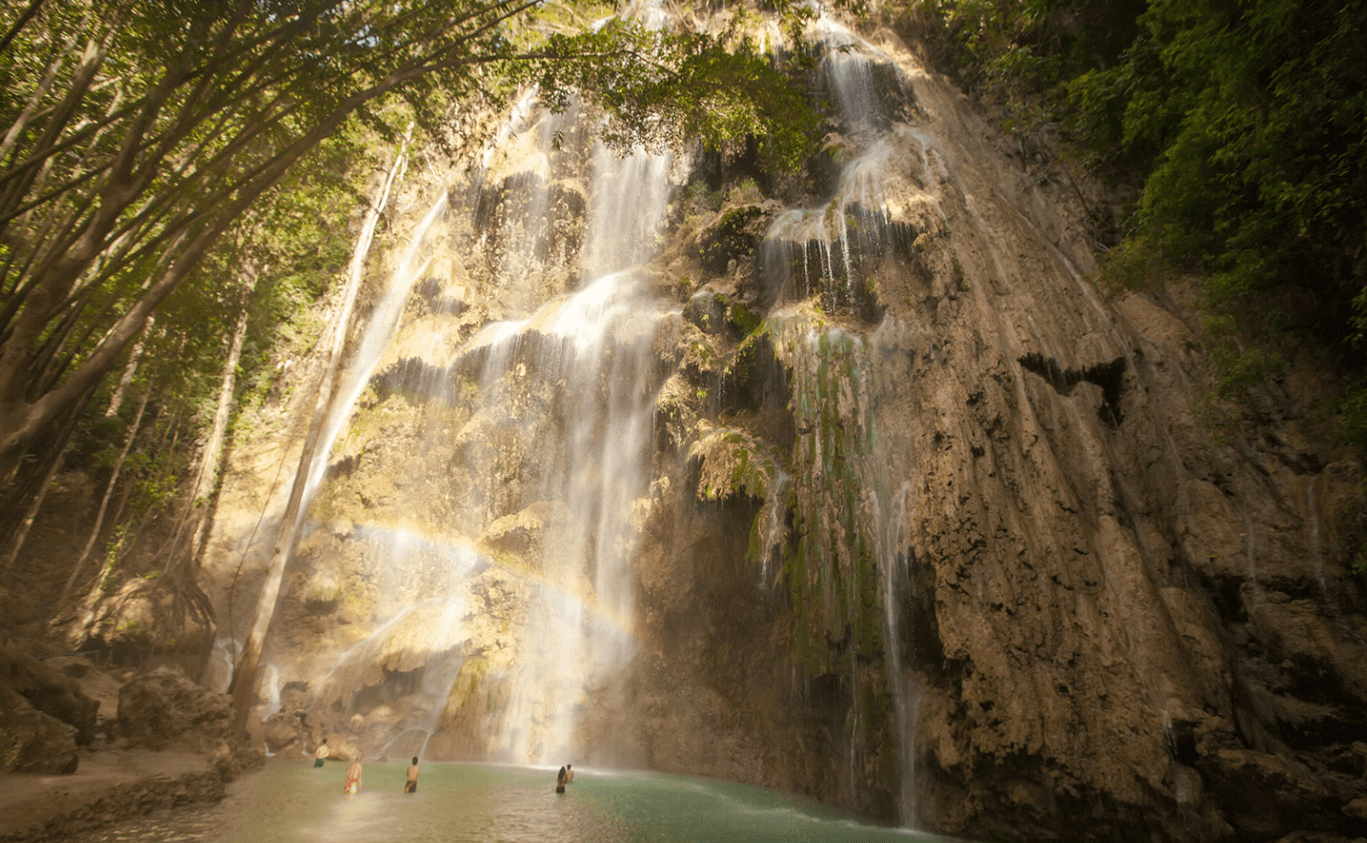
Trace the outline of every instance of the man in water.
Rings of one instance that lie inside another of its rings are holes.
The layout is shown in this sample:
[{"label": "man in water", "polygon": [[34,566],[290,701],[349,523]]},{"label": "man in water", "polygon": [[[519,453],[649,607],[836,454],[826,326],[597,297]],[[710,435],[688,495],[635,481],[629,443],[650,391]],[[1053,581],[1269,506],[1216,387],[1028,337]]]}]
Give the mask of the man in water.
[{"label": "man in water", "polygon": [[329,749],[327,745],[327,740],[325,737],[315,750],[315,759],[313,767],[318,768],[324,766],[324,762],[329,753]]},{"label": "man in water", "polygon": [[574,774],[571,764],[567,764],[565,768],[566,775],[565,780],[566,784],[572,783],[574,779]]},{"label": "man in water", "polygon": [[353,794],[358,793],[362,778],[362,756],[358,754],[356,758],[348,768],[346,774],[346,781],[344,785],[344,794]]},{"label": "man in water", "polygon": [[407,778],[404,790],[404,793],[415,793],[420,769],[418,762],[418,757],[412,757],[412,764],[407,770]]}]

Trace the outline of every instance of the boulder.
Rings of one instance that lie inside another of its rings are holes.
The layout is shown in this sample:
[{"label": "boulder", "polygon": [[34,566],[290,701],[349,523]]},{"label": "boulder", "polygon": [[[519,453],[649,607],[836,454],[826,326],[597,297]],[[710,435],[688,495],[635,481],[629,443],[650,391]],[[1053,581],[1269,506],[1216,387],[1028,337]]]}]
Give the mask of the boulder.
[{"label": "boulder", "polygon": [[94,738],[99,707],[98,703],[83,692],[76,681],[49,667],[32,656],[4,648],[0,653],[0,686],[7,687],[23,697],[34,709],[56,720],[74,727],[77,743],[88,744]]},{"label": "boulder", "polygon": [[86,649],[95,648],[112,652],[119,659],[130,660],[135,654],[149,651],[198,655],[214,634],[212,627],[194,614],[178,607],[176,593],[173,589],[159,586],[159,581],[133,577],[98,602],[81,648]]},{"label": "boulder", "polygon": [[299,742],[300,738],[299,718],[294,715],[277,712],[267,718],[264,725],[264,734],[267,751],[273,754],[277,753],[287,747]]},{"label": "boulder", "polygon": [[729,208],[722,212],[709,227],[699,234],[698,255],[704,267],[711,272],[720,274],[728,272],[732,262],[752,258],[762,240],[770,218],[764,206],[747,204]]},{"label": "boulder", "polygon": [[14,772],[67,775],[76,772],[79,761],[75,728],[35,709],[21,694],[8,688],[0,687],[0,756],[4,761],[3,769]]},{"label": "boulder", "polygon": [[124,685],[119,694],[118,715],[119,731],[134,745],[161,751],[176,742],[185,742],[200,750],[213,749],[219,740],[231,742],[232,728],[232,708],[229,696],[214,693],[196,684],[182,674],[169,668],[159,668],[152,672],[136,677]]}]

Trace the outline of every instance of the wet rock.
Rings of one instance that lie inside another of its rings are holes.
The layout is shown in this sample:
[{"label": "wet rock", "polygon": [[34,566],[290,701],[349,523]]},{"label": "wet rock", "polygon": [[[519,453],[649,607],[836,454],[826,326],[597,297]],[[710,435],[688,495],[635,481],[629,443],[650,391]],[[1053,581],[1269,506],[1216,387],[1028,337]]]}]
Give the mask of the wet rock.
[{"label": "wet rock", "polygon": [[699,237],[699,251],[702,264],[707,270],[719,274],[726,273],[735,261],[751,258],[762,239],[768,216],[762,206],[746,204],[726,208]]},{"label": "wet rock", "polygon": [[1367,700],[1367,664],[1361,657],[1360,644],[1346,640],[1340,624],[1336,625],[1313,601],[1293,598],[1279,592],[1267,592],[1265,597],[1249,607],[1249,619],[1267,650],[1271,662],[1285,666],[1293,681],[1303,685],[1333,685],[1344,689],[1360,700]]},{"label": "wet rock", "polygon": [[706,334],[719,334],[726,328],[727,302],[725,296],[710,290],[701,290],[692,296],[684,307],[683,318]]},{"label": "wet rock", "polygon": [[79,763],[79,754],[76,741],[77,732],[75,728],[33,708],[23,696],[8,688],[0,687],[0,759],[4,759],[4,769],[14,772],[60,775],[75,773]]},{"label": "wet rock", "polygon": [[540,553],[542,539],[547,529],[563,524],[568,518],[568,511],[563,503],[542,501],[533,504],[515,513],[494,520],[480,536],[480,542],[495,552],[514,554],[535,559]]}]

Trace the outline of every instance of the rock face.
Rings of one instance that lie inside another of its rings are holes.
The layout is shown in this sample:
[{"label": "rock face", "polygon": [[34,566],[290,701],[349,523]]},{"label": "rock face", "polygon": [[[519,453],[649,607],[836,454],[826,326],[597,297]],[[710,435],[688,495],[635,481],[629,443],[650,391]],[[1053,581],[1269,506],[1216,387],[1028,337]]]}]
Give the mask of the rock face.
[{"label": "rock face", "polygon": [[229,696],[208,691],[175,669],[162,667],[133,678],[119,689],[117,718],[118,730],[128,746],[161,751],[173,748],[192,750],[207,758],[214,766],[223,781],[233,781],[244,769],[259,765],[263,759],[258,748],[243,748],[234,737],[231,700]]},{"label": "rock face", "polygon": [[0,648],[0,756],[10,771],[52,774],[71,774],[79,764],[78,744],[89,744],[95,732],[98,703],[84,694],[73,680],[49,668],[42,662],[14,648]]},{"label": "rock face", "polygon": [[[347,736],[368,754],[628,765],[728,777],[815,795],[881,817],[979,839],[1275,840],[1293,832],[1364,835],[1365,594],[1343,551],[1357,526],[1355,464],[1316,440],[1315,380],[1270,382],[1234,405],[1211,392],[1191,289],[1176,281],[1162,293],[1100,294],[1081,195],[1059,174],[1020,158],[889,30],[858,36],[825,19],[809,35],[821,70],[808,80],[829,111],[827,150],[800,178],[766,175],[753,147],[664,159],[596,156],[581,124],[530,111],[510,122],[470,183],[437,184],[450,209],[410,232],[417,258],[395,255],[383,286],[408,302],[386,351],[350,364],[368,386],[337,441],[266,657],[275,669],[269,715],[288,697],[319,731]],[[268,449],[289,446],[263,439],[226,480],[210,567],[224,602],[251,520],[263,504]]]},{"label": "rock face", "polygon": [[75,772],[79,763],[75,728],[35,709],[20,695],[7,688],[0,688],[0,749],[9,771],[61,775]]},{"label": "rock face", "polygon": [[231,733],[231,702],[226,696],[209,694],[182,674],[170,669],[159,669],[133,678],[119,690],[118,723],[120,732],[132,745],[161,750],[182,739],[197,741],[226,739]]}]

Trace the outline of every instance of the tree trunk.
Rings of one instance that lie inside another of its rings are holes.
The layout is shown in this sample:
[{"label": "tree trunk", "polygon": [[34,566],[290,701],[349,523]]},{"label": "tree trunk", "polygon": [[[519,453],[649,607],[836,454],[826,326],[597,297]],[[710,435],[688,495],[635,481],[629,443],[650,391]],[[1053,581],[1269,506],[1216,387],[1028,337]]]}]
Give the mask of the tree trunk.
[{"label": "tree trunk", "polygon": [[[66,447],[79,421],[81,412],[90,397],[88,393],[67,416],[58,420],[55,426],[57,433],[43,447],[36,450],[38,461],[31,475],[41,475],[38,481],[17,479],[10,488],[0,487],[4,494],[0,498],[0,537],[0,547],[5,548],[4,557],[0,561],[0,571],[9,568],[16,559],[31,527],[35,521],[53,481],[63,464]],[[22,520],[12,521],[5,510],[14,511],[17,503],[27,501]]]},{"label": "tree trunk", "polygon": [[[145,390],[135,417],[130,427],[123,446],[111,470],[111,474],[88,539],[70,574],[56,605],[57,611],[61,612],[81,571],[89,557],[101,531],[108,508],[119,479],[123,465],[139,432],[151,391],[150,383]],[[101,577],[101,585],[107,577],[110,566],[106,561],[105,572]]]},{"label": "tree trunk", "polygon": [[60,470],[65,454],[65,445],[68,437],[63,437],[49,455],[50,463],[44,475],[40,486],[28,505],[24,518],[16,527],[7,552],[0,566],[0,570],[5,570],[12,566],[43,503],[54,478]]},{"label": "tree trunk", "polygon": [[240,737],[245,737],[247,719],[256,696],[256,680],[265,639],[272,621],[285,571],[297,548],[302,505],[312,462],[331,401],[351,318],[373,235],[393,183],[404,163],[407,137],[374,203],[367,212],[349,268],[342,308],[336,323],[330,357],[319,387],[314,410],[281,525],[279,538],[275,544],[251,629],[235,668],[230,690],[233,696],[235,732]]},{"label": "tree trunk", "polygon": [[[204,446],[187,503],[174,531],[165,568],[168,575],[184,575],[192,569],[207,531],[209,520],[205,515],[208,500],[214,490],[235,392],[236,376],[249,320],[249,309],[245,302],[235,327],[222,377],[212,428]],[[246,286],[245,297],[249,302],[256,283],[257,273],[252,270]],[[188,545],[184,542],[187,533],[191,534]]]},{"label": "tree trunk", "polygon": [[111,397],[110,403],[104,414],[106,418],[113,417],[120,409],[124,395],[136,372],[145,344],[145,339],[153,328],[155,317],[149,317],[146,328],[142,336],[134,346],[119,382]]}]

